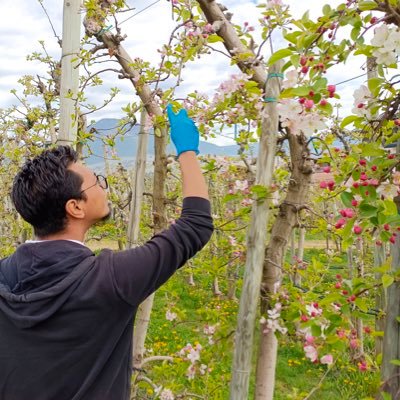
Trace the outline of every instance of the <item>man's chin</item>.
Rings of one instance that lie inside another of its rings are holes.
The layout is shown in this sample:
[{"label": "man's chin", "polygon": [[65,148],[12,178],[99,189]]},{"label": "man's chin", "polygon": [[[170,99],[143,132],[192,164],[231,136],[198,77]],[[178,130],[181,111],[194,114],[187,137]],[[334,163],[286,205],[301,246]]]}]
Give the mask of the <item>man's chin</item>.
[{"label": "man's chin", "polygon": [[100,222],[104,222],[109,220],[111,216],[111,211],[109,210],[107,214],[100,219]]},{"label": "man's chin", "polygon": [[111,218],[112,214],[111,208],[110,205],[109,205],[107,210],[104,216],[103,216],[96,221],[96,224],[101,224],[102,222],[106,222]]}]

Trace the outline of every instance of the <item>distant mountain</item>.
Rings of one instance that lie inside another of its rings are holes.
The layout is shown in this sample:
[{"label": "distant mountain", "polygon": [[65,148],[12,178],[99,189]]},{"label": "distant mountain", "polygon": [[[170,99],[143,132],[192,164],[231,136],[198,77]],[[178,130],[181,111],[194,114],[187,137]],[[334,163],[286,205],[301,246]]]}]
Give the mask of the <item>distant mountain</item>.
[{"label": "distant mountain", "polygon": [[[129,130],[122,136],[118,136],[115,145],[115,152],[120,160],[112,161],[110,165],[120,162],[127,167],[133,165],[136,153],[138,142],[138,134],[140,127],[136,125]],[[220,146],[204,141],[200,141],[199,149],[201,154],[207,154],[217,156],[235,156],[238,155],[239,145]],[[92,155],[86,158],[86,163],[92,167],[98,167],[95,169],[103,169],[104,165],[103,152],[103,143],[100,138],[96,138],[93,142],[88,142]],[[116,133],[120,122],[118,119],[101,119],[87,129],[95,128],[98,136],[106,137]],[[154,134],[151,132],[148,143],[148,157],[151,161],[154,157]],[[173,144],[169,142],[167,149],[167,154],[175,154],[175,150]]]}]

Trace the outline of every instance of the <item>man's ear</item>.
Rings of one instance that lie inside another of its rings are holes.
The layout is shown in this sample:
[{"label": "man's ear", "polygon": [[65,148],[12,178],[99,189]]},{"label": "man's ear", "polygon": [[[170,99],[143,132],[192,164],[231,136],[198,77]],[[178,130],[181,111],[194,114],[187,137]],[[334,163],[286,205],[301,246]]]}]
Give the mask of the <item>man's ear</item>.
[{"label": "man's ear", "polygon": [[84,201],[82,200],[75,199],[71,199],[69,200],[68,200],[65,206],[65,208],[67,215],[73,218],[80,219],[84,219],[85,217],[85,212]]}]

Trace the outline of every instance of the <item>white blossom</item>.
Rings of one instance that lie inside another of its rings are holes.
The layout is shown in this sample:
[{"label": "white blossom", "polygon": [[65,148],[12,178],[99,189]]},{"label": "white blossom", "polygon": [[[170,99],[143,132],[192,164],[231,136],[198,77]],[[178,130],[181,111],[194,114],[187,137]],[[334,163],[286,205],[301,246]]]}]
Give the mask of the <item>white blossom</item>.
[{"label": "white blossom", "polygon": [[172,321],[176,319],[177,318],[177,314],[173,312],[172,312],[169,310],[167,310],[166,314],[166,318],[168,321]]},{"label": "white blossom", "polygon": [[282,82],[282,87],[285,89],[291,88],[298,84],[298,73],[295,69],[288,71],[285,76],[286,78],[287,79]]},{"label": "white blossom", "polygon": [[169,389],[163,389],[160,395],[160,400],[174,400],[175,398],[172,391]]}]

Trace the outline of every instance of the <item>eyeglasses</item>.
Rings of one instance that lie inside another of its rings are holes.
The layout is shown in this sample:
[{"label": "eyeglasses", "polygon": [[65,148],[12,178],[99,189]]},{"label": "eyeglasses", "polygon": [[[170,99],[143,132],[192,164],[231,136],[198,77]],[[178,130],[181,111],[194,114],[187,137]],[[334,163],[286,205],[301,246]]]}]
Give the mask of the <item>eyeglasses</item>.
[{"label": "eyeglasses", "polygon": [[108,182],[106,178],[104,176],[100,175],[94,174],[96,178],[96,182],[92,185],[85,189],[80,192],[80,194],[97,185],[99,185],[102,189],[106,190],[108,187]]}]

